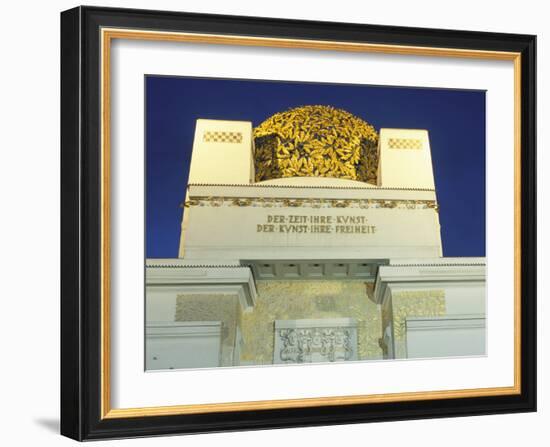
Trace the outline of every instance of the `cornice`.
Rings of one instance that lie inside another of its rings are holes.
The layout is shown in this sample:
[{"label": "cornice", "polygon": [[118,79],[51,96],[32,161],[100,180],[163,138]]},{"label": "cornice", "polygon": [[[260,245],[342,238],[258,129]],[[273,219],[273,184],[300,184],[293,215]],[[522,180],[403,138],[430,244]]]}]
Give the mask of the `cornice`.
[{"label": "cornice", "polygon": [[187,200],[183,205],[184,208],[209,206],[214,207],[228,206],[247,207],[262,207],[267,208],[278,207],[282,208],[293,207],[332,208],[359,208],[363,209],[374,208],[401,209],[433,209],[437,212],[439,208],[436,200],[398,199],[372,199],[374,198],[362,199],[355,198],[349,199],[312,198],[248,197],[199,196],[196,196]]},{"label": "cornice", "polygon": [[348,190],[365,190],[370,191],[383,190],[406,191],[418,191],[435,192],[435,189],[417,188],[407,188],[385,187],[381,187],[373,186],[369,187],[351,186],[339,186],[293,185],[264,184],[260,183],[240,184],[208,183],[188,183],[188,188],[193,186],[204,187],[208,186],[217,187],[248,187],[271,188],[301,189],[325,189]]}]

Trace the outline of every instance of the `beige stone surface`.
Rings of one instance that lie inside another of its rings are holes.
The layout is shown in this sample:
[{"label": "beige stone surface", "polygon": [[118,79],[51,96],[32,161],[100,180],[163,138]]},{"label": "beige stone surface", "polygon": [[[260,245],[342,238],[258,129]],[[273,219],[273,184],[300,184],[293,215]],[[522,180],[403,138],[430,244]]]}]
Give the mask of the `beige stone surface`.
[{"label": "beige stone surface", "polygon": [[381,337],[381,319],[377,305],[368,299],[365,281],[259,281],[257,285],[258,289],[258,301],[252,313],[242,315],[241,326],[244,344],[240,360],[257,364],[271,364],[273,359],[274,333],[274,320],[336,318],[355,318],[358,322],[358,355],[360,360],[381,358],[382,352],[377,340]]},{"label": "beige stone surface", "polygon": [[428,130],[412,129],[386,129],[380,129],[378,186],[382,187],[411,188],[420,188],[435,189]]},{"label": "beige stone surface", "polygon": [[446,315],[445,291],[441,289],[431,289],[428,290],[400,291],[392,294],[392,312],[394,333],[395,355],[396,358],[406,358],[405,322],[408,317],[440,317]]},{"label": "beige stone surface", "polygon": [[240,321],[240,314],[241,310],[237,295],[213,294],[179,294],[176,300],[176,308],[175,321],[187,322],[192,321],[222,321],[222,335],[221,339],[222,351],[222,365],[233,365],[233,350],[235,345],[236,329]]},{"label": "beige stone surface", "polygon": [[377,340],[381,337],[381,316],[377,305],[367,298],[367,285],[364,281],[346,280],[344,281],[257,281],[258,300],[253,310],[248,313],[243,313],[235,296],[218,294],[204,295],[181,294],[177,296],[175,321],[222,321],[222,355],[227,356],[231,355],[235,342],[236,327],[240,327],[244,342],[241,353],[241,361],[250,364],[272,364],[274,344],[274,320],[314,319],[333,318],[355,318],[358,323],[358,360],[381,359],[382,351]]}]

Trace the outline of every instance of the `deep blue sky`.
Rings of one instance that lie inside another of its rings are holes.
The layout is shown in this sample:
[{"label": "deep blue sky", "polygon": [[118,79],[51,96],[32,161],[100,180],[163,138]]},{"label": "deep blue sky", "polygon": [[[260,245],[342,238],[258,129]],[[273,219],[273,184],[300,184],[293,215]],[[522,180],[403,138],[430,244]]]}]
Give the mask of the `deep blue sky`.
[{"label": "deep blue sky", "polygon": [[437,194],[440,207],[440,218],[444,256],[485,256],[485,91],[391,87],[314,83],[147,76],[145,81],[146,107],[146,256],[150,258],[177,258],[182,212],[180,206],[185,196],[196,118],[252,121],[254,127],[274,113],[296,106],[322,104],[344,109],[367,121],[376,128],[421,128],[429,131]]}]

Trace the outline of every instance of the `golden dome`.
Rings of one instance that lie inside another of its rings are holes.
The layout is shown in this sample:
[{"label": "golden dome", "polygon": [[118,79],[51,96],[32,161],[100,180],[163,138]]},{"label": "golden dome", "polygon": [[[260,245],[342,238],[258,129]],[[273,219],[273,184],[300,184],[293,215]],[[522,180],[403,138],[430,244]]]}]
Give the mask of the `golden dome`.
[{"label": "golden dome", "polygon": [[255,181],[261,181],[289,177],[329,177],[356,180],[376,184],[377,176],[378,156],[377,152],[378,134],[372,125],[346,111],[323,105],[311,105],[294,108],[274,114],[254,129],[253,135],[255,144]]}]

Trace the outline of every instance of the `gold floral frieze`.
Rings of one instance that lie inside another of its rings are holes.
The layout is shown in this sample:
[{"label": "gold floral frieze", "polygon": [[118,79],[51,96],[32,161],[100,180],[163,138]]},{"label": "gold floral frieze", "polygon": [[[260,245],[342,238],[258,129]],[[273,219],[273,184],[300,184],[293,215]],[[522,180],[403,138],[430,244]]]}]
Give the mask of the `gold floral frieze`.
[{"label": "gold floral frieze", "polygon": [[429,290],[414,290],[394,292],[392,294],[393,299],[405,299],[403,298],[412,299],[421,299],[426,297],[435,298],[444,298],[445,294],[444,290],[440,289],[433,289]]},{"label": "gold floral frieze", "polygon": [[203,196],[205,197],[194,197],[188,200],[184,203],[184,207],[188,208],[193,207],[220,207],[224,206],[237,207],[285,208],[290,207],[331,208],[349,208],[372,209],[376,208],[397,209],[433,209],[438,211],[438,206],[436,200],[416,200],[394,199],[327,199],[305,198],[246,198]]},{"label": "gold floral frieze", "polygon": [[255,181],[261,181],[280,178],[297,177],[329,177],[356,180],[376,184],[378,163],[378,134],[372,125],[346,111],[325,105],[310,105],[295,108],[274,114],[254,129],[253,134],[255,145]]},{"label": "gold floral frieze", "polygon": [[431,290],[401,291],[392,293],[392,306],[391,313],[393,317],[394,336],[397,341],[404,339],[406,330],[406,320],[410,317],[435,317],[444,316],[446,313],[445,292],[441,289],[433,289]]},{"label": "gold floral frieze", "polygon": [[406,138],[388,138],[388,147],[391,149],[419,150],[423,148],[422,142],[420,139]]},{"label": "gold floral frieze", "polygon": [[378,343],[381,332],[381,321],[377,305],[366,296],[364,281],[349,280],[343,281],[330,280],[310,281],[293,281],[263,280],[257,282],[258,298],[253,311],[241,315],[241,332],[245,342],[242,349],[241,360],[250,364],[272,364],[274,348],[274,321],[280,320],[318,319],[331,318],[354,318],[357,323],[357,360],[378,359],[383,355]]},{"label": "gold floral frieze", "polygon": [[219,131],[206,131],[203,135],[203,141],[213,143],[242,143],[243,139],[243,135],[241,132]]},{"label": "gold floral frieze", "polygon": [[222,323],[220,354],[221,356],[221,365],[226,366],[233,365],[233,351],[236,341],[237,328],[239,327],[242,310],[237,295],[218,293],[205,294],[181,293],[176,296],[176,306],[175,310],[174,321],[179,322],[194,322],[217,321]]}]

